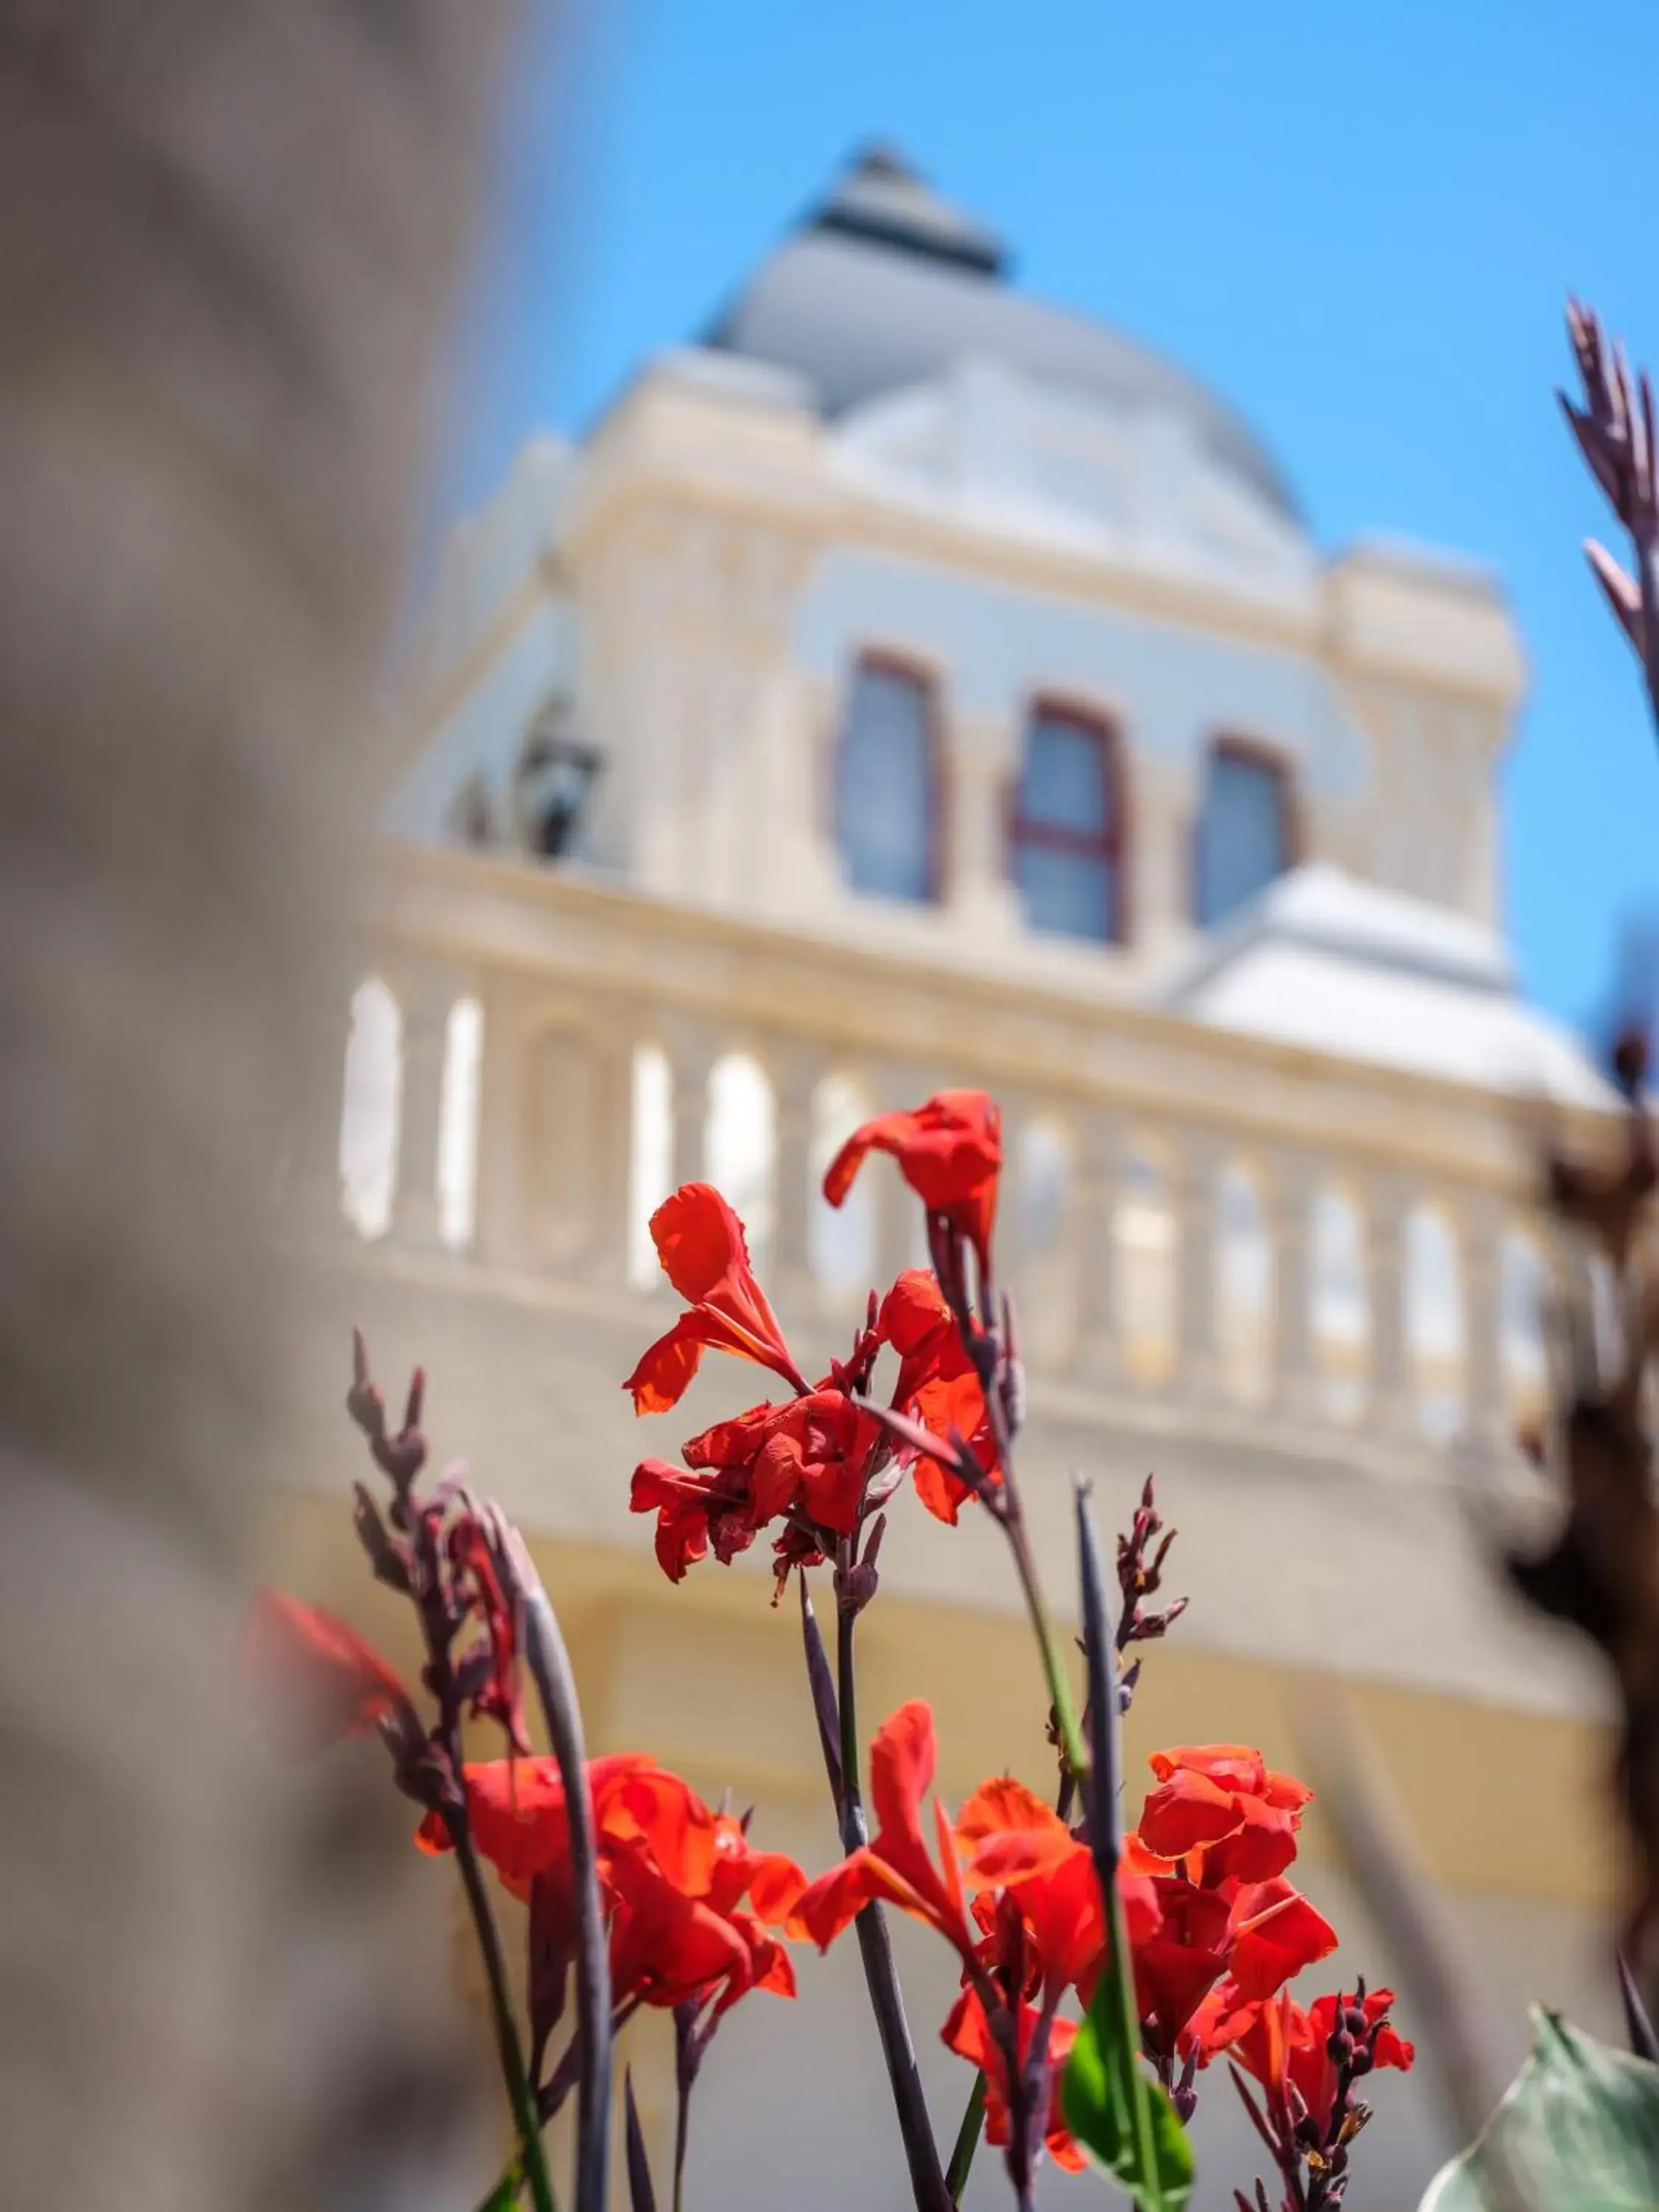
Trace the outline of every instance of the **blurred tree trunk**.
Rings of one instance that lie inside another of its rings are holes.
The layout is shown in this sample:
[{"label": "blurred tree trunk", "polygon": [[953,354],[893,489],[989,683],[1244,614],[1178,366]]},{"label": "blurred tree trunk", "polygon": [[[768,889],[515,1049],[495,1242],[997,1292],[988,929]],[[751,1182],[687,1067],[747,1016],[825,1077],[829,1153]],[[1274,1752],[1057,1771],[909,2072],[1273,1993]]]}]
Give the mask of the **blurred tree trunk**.
[{"label": "blurred tree trunk", "polygon": [[287,1133],[304,1121],[307,1085],[338,1085],[335,918],[378,769],[366,706],[404,576],[434,364],[472,211],[504,0],[0,0],[0,1741],[5,1776],[0,1836],[0,2122],[10,2203],[132,2212],[428,2202],[434,2156],[402,2127],[400,2181],[378,2150],[434,2055],[410,2005],[380,2019],[371,2070],[351,1929],[369,1907],[348,1781],[272,1781],[247,1736],[228,1670],[253,1487],[283,1454],[291,1351],[270,1200]]}]

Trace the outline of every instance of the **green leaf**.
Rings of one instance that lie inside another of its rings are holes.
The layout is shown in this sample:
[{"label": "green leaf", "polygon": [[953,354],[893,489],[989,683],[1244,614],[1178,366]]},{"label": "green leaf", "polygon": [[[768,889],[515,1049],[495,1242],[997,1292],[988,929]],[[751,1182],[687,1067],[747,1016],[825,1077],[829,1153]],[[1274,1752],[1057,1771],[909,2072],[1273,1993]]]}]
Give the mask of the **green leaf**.
[{"label": "green leaf", "polygon": [[[1191,2145],[1162,2087],[1146,2074],[1121,2031],[1120,2006],[1110,1974],[1103,1978],[1073,2047],[1062,2081],[1062,2108],[1068,2126],[1081,2147],[1120,2182],[1144,2212],[1181,2212],[1192,2190],[1194,2168]],[[1137,2115],[1136,2100],[1143,2100],[1143,2112]]]},{"label": "green leaf", "polygon": [[516,2156],[477,2208],[476,2212],[513,2212],[520,2202],[525,2179],[521,2160]]},{"label": "green leaf", "polygon": [[1650,2212],[1659,2201],[1659,2068],[1595,2040],[1553,2014],[1534,2008],[1534,2051],[1476,2142],[1442,2170],[1430,2185],[1419,2212],[1488,2212],[1483,2175],[1492,2176],[1494,2203],[1505,2172],[1519,2175],[1529,2201],[1558,2212]]}]

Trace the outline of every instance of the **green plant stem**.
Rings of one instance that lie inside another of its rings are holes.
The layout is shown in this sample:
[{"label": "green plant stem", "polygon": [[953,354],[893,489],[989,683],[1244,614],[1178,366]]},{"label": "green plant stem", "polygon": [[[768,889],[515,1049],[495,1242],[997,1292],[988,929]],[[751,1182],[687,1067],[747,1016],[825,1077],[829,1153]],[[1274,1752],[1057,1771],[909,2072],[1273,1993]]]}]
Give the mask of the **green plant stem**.
[{"label": "green plant stem", "polygon": [[983,2130],[988,2083],[983,2069],[977,2071],[963,2116],[947,2169],[946,2184],[953,2203],[958,2203],[966,2185]]},{"label": "green plant stem", "polygon": [[462,1824],[453,1833],[457,1861],[485,1970],[499,2056],[520,2142],[523,2167],[537,2212],[557,2212],[547,2168],[537,2113],[510,2000],[505,1960],[475,1846],[470,1833]]},{"label": "green plant stem", "polygon": [[1131,2054],[1129,2066],[1135,2135],[1143,2172],[1154,2176],[1158,2172],[1155,2142],[1146,2078],[1137,2057],[1140,2046],[1139,2013],[1121,1896],[1115,1875],[1104,1895],[1113,1964],[1111,1980],[1116,2022],[1125,2051]]},{"label": "green plant stem", "polygon": [[1005,1502],[1002,1519],[1029,1617],[1037,1639],[1045,1678],[1060,1735],[1062,1762],[1070,1774],[1079,1778],[1088,1771],[1089,1760],[1060,1642],[1048,1617],[1007,1458],[1004,1460]]}]

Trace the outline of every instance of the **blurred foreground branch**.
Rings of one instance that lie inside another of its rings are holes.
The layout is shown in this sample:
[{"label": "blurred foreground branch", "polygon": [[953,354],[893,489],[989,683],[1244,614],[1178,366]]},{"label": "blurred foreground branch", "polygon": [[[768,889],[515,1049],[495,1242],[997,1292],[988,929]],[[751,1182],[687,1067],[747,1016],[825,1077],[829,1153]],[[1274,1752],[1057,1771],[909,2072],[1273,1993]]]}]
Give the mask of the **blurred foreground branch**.
[{"label": "blurred foreground branch", "polygon": [[337,1064],[328,1019],[344,855],[378,770],[360,730],[408,547],[432,369],[468,221],[502,6],[429,0],[152,0],[12,3],[0,17],[0,1323],[7,1538],[0,1556],[0,1738],[12,1783],[0,1852],[9,1937],[0,1963],[0,2126],[17,2203],[194,2208],[386,2201],[358,2103],[408,2101],[422,2066],[417,2029],[384,2039],[369,2074],[368,2028],[412,2015],[368,1987],[311,2051],[278,2002],[295,1889],[343,1911],[342,1807],[285,1789],[280,1816],[242,1760],[240,1723],[218,1687],[252,1484],[283,1451],[289,1358],[285,1288],[269,1231],[278,1156],[296,1127],[327,1127]]}]

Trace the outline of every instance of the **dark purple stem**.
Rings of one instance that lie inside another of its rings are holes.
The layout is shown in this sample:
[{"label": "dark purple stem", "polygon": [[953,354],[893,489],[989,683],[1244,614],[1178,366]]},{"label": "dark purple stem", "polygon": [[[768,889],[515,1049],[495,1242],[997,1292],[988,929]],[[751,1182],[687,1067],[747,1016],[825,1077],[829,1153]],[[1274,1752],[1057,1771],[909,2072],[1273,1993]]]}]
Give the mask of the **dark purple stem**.
[{"label": "dark purple stem", "polygon": [[564,1788],[578,1926],[575,1960],[578,2001],[579,2084],[574,2212],[605,2212],[609,2138],[612,2022],[608,1944],[599,1897],[596,1844],[580,1715],[568,1653],[551,1606],[517,1533],[512,1547],[523,1601],[526,1663],[538,1689]]},{"label": "dark purple stem", "polygon": [[[858,1916],[854,1927],[904,2148],[917,2212],[955,2212],[939,2157],[906,2018],[885,1917],[879,1904],[872,1901]],[[838,1608],[838,1688],[831,1684],[830,1665],[811,1605],[803,1595],[803,1633],[806,1661],[843,1850],[850,1854],[868,1842],[860,1794],[854,1668],[854,1609]],[[830,1714],[836,1718],[833,1736],[824,1725]]]}]

